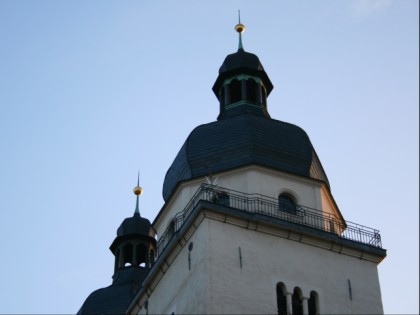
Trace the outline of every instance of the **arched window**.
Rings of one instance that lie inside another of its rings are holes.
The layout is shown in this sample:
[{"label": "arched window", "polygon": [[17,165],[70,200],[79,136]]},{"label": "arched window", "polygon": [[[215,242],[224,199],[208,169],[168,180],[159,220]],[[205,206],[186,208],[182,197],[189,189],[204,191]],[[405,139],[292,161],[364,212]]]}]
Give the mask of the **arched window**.
[{"label": "arched window", "polygon": [[257,103],[257,84],[254,79],[251,78],[246,81],[247,100],[253,103]]},{"label": "arched window", "polygon": [[287,302],[286,295],[287,291],[285,285],[282,283],[278,283],[276,287],[277,304],[278,314],[279,315],[287,315]]},{"label": "arched window", "polygon": [[123,260],[124,266],[129,266],[133,264],[133,248],[132,244],[128,243],[123,247]]},{"label": "arched window", "polygon": [[292,314],[295,315],[303,315],[303,314],[302,293],[300,288],[299,287],[295,287],[293,292],[292,299]]},{"label": "arched window", "polygon": [[242,98],[241,94],[242,89],[241,88],[241,84],[239,80],[235,79],[233,79],[230,84],[229,86],[230,96],[230,103],[234,103],[239,102]]},{"label": "arched window", "polygon": [[318,296],[317,292],[313,291],[311,291],[310,294],[310,298],[308,301],[308,309],[309,315],[319,315],[319,303]]},{"label": "arched window", "polygon": [[296,214],[297,210],[297,208],[295,200],[291,195],[286,193],[281,193],[278,198],[279,210],[282,211],[292,214]]},{"label": "arched window", "polygon": [[137,247],[136,256],[136,261],[138,266],[145,267],[147,262],[147,247],[143,244],[138,244]]}]

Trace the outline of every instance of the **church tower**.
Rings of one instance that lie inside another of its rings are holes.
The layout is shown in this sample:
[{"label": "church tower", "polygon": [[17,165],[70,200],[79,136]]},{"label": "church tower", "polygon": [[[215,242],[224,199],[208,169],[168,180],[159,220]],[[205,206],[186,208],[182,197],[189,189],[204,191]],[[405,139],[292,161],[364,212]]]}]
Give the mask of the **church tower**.
[{"label": "church tower", "polygon": [[157,234],[156,260],[144,279],[141,287],[126,310],[130,314],[263,314],[379,314],[383,312],[377,266],[386,256],[378,231],[361,225],[346,221],[333,197],[327,176],[306,132],[295,125],[270,118],[267,99],[273,86],[258,57],[244,50],[241,36],[246,27],[239,23],[235,28],[239,35],[238,51],[227,56],[220,68],[213,90],[218,100],[220,110],[216,121],[196,127],[189,135],[166,174],[163,186],[164,205],[153,222],[153,228]]},{"label": "church tower", "polygon": [[138,199],[143,190],[137,185],[134,190],[137,200],[133,217],[125,219],[117,231],[117,236],[110,248],[115,258],[113,282],[109,287],[97,290],[88,297],[78,314],[116,313],[139,314],[379,314],[383,312],[377,265],[387,256],[378,231],[352,222],[346,221],[334,199],[327,176],[307,134],[298,126],[271,118],[267,101],[273,86],[258,57],[244,50],[241,37],[246,27],[240,23],[235,28],[239,35],[239,49],[225,58],[213,87],[219,106],[219,114],[216,121],[196,127],[187,138],[166,174],[163,185],[164,205],[152,223],[139,215]]},{"label": "church tower", "polygon": [[139,205],[139,196],[143,193],[143,189],[139,185],[139,180],[134,190],[136,197],[136,208],[133,216],[125,219],[117,230],[117,236],[109,248],[115,257],[113,281],[110,286],[95,291],[89,295],[77,314],[123,314],[141,286],[142,280],[149,271],[154,262],[156,247],[156,242],[154,233],[149,220],[140,216]]}]

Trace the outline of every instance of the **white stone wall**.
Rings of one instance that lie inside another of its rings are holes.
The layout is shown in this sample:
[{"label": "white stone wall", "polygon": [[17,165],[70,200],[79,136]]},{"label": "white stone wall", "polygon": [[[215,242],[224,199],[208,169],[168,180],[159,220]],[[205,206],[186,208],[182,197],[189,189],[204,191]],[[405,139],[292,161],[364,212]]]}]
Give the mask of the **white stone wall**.
[{"label": "white stone wall", "polygon": [[[209,236],[209,225],[203,221],[200,225],[200,229],[195,232],[170,264],[160,281],[155,288],[147,290],[150,295],[148,299],[148,313],[143,306],[138,314],[170,314],[173,312],[176,314],[207,314],[208,306],[208,294],[210,277],[209,270]],[[190,252],[188,246],[192,242],[193,246]],[[190,265],[188,259],[188,253],[190,253]]]},{"label": "white stone wall", "polygon": [[[318,293],[320,310],[322,314],[382,314],[383,310],[376,264],[308,245],[212,220],[210,224],[209,247],[210,253],[210,290],[209,313],[254,314],[269,313],[273,314],[277,312],[276,292],[276,284],[282,281],[286,286],[291,294],[295,286],[300,287],[304,297],[309,298],[311,289]],[[350,297],[348,283],[350,278],[352,289],[352,301]],[[240,267],[239,248],[241,248],[242,262],[242,268]]]},{"label": "white stone wall", "polygon": [[[218,174],[213,177],[217,179],[219,187],[230,189],[249,194],[259,194],[277,199],[280,193],[285,192],[292,194],[296,198],[297,204],[320,210],[332,214],[339,222],[341,215],[336,207],[330,192],[320,182],[313,180],[284,173],[257,166],[247,167]],[[176,192],[174,197],[165,205],[164,213],[155,223],[154,227],[157,232],[158,238],[166,230],[170,222],[178,212],[183,210],[199,188],[202,183],[206,182],[204,177],[180,185]],[[337,233],[342,232],[337,229]]]},{"label": "white stone wall", "polygon": [[[244,228],[245,224],[235,223],[235,219],[223,223],[209,212],[205,219],[204,214],[191,227],[189,234],[176,244],[176,248],[160,267],[160,281],[154,280],[148,284],[147,293],[141,296],[134,311],[146,315],[144,304],[147,294],[149,314],[181,314],[192,313],[197,314],[220,313],[243,314],[277,314],[276,285],[280,282],[284,283],[290,295],[296,286],[302,290],[303,297],[309,299],[311,290],[316,291],[319,297],[320,314],[383,314],[380,289],[376,263],[382,259],[371,256],[361,259],[364,254],[355,249],[339,250],[331,251],[329,245],[317,246],[318,239],[308,240],[309,236],[305,236],[305,242],[297,242],[299,235],[287,240],[288,231],[284,230],[280,233],[275,232],[276,226],[259,227],[255,230]],[[295,197],[298,204],[317,209],[341,219],[342,217],[329,190],[325,185],[317,181],[279,172],[256,166],[251,166],[214,175],[218,182],[218,186],[250,194],[260,194],[277,199],[278,195],[283,192],[291,193]],[[184,209],[206,178],[200,178],[180,185],[172,199],[168,201],[160,216],[153,224],[160,238],[174,216]],[[193,242],[193,249],[189,252],[188,245]],[[351,299],[349,289],[349,279],[351,286]]]},{"label": "white stone wall", "polygon": [[[364,260],[302,243],[259,231],[255,231],[209,218],[204,218],[165,272],[162,278],[149,297],[149,314],[192,314],[227,314],[277,314],[276,284],[283,281],[290,295],[295,287],[300,287],[305,298],[309,298],[312,290],[319,294],[319,309],[321,314],[383,314],[379,282],[376,263]],[[193,247],[190,253],[191,263],[191,271],[188,264],[188,245],[192,241]],[[351,283],[352,299],[350,299],[348,279]],[[143,307],[140,314],[146,313]]]},{"label": "white stone wall", "polygon": [[154,224],[154,228],[157,232],[158,238],[164,233],[172,219],[181,211],[183,211],[188,203],[192,198],[201,185],[205,181],[202,179],[191,181],[189,183],[181,185],[181,187],[176,191],[176,196],[169,201],[165,206],[164,212]]}]

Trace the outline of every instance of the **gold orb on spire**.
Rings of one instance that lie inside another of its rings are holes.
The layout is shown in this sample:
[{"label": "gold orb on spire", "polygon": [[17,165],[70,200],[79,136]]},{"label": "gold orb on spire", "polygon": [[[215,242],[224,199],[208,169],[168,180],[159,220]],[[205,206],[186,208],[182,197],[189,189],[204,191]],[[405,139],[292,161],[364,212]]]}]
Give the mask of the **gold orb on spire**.
[{"label": "gold orb on spire", "polygon": [[137,187],[134,187],[133,191],[136,196],[138,196],[142,195],[143,191],[143,189],[139,186],[135,186]]},{"label": "gold orb on spire", "polygon": [[235,30],[239,33],[243,33],[245,30],[246,29],[244,25],[240,23],[239,23],[235,26]]}]

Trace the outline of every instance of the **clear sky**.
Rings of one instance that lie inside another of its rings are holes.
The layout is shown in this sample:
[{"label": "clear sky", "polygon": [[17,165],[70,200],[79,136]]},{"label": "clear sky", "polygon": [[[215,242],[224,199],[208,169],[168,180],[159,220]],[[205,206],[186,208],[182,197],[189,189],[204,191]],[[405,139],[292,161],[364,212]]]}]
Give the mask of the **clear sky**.
[{"label": "clear sky", "polygon": [[237,35],[234,30],[239,9],[247,29],[243,36],[244,50],[257,54],[275,87],[268,100],[268,109],[273,118],[297,124],[308,133],[329,178],[333,195],[344,217],[348,220],[380,230],[388,256],[378,267],[385,313],[419,313],[419,1],[413,0],[221,1],[119,1],[97,0],[84,1],[0,0],[0,230],[2,241],[0,296],[0,313],[75,313],[91,291],[111,284],[114,257],[108,249],[122,220],[133,214],[136,202],[132,192],[139,168],[144,193],[140,201],[141,214],[152,221],[163,205],[162,186],[165,173],[193,127],[216,120],[219,104],[211,89],[224,58],[237,50]]}]

